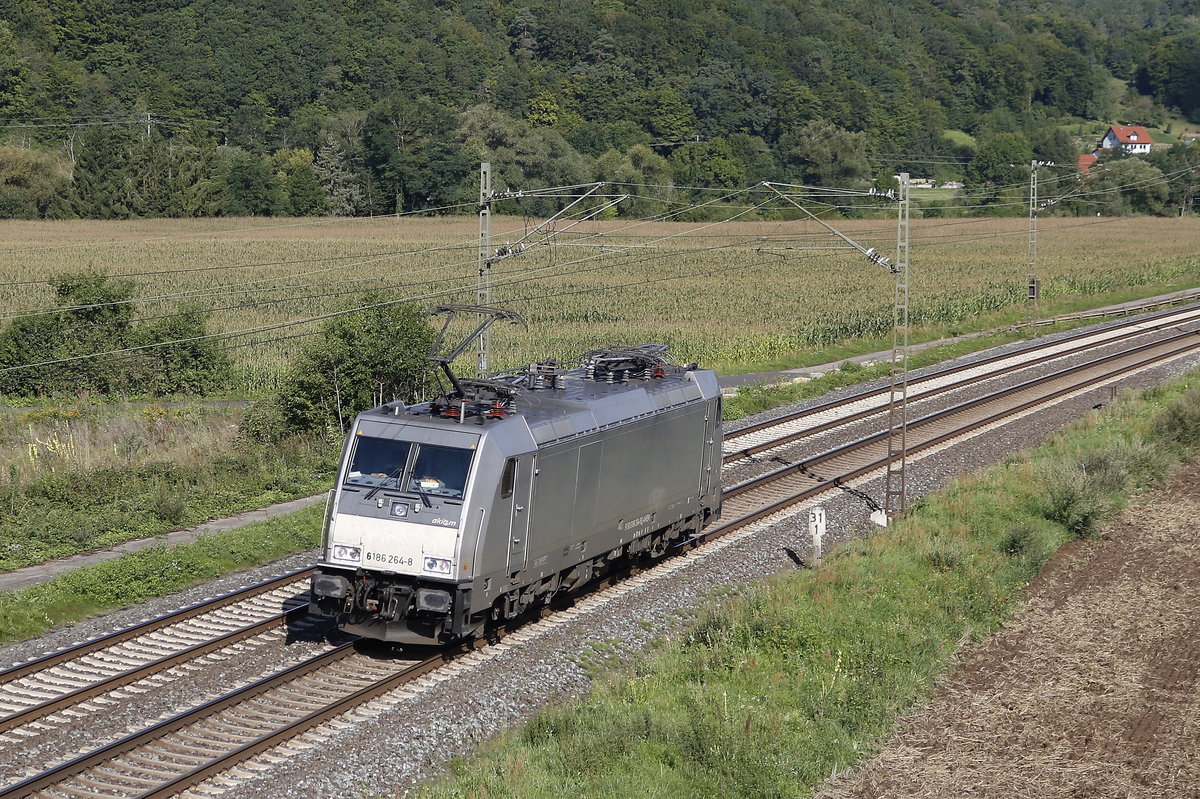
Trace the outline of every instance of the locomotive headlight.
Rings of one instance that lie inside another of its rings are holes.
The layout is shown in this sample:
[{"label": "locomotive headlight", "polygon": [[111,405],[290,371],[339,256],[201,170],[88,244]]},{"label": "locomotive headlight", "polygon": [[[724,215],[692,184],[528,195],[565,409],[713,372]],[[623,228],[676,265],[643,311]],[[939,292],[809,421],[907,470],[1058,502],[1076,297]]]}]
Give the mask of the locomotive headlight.
[{"label": "locomotive headlight", "polygon": [[429,557],[425,557],[424,562],[423,571],[432,573],[449,575],[452,570],[452,561],[448,559],[444,559]]},{"label": "locomotive headlight", "polygon": [[361,560],[361,548],[344,545],[335,545],[333,549],[333,558],[337,560],[352,561],[356,562]]}]

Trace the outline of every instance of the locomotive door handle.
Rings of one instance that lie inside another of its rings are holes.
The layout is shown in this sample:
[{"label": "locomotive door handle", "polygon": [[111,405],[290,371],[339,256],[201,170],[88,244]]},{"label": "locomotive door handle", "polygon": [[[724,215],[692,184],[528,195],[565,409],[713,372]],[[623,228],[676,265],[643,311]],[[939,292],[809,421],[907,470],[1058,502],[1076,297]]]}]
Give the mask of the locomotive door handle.
[{"label": "locomotive door handle", "polygon": [[524,506],[519,505],[515,505],[514,507],[515,511],[519,512],[524,510]]}]

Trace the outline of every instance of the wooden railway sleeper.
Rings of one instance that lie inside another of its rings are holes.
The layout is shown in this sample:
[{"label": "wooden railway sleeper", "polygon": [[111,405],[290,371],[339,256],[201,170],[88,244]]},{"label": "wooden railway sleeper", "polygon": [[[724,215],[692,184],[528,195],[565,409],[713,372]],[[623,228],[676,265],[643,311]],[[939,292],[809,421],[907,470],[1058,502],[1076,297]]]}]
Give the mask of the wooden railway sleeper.
[{"label": "wooden railway sleeper", "polygon": [[137,785],[125,784],[108,779],[108,775],[98,773],[96,769],[92,769],[72,777],[72,781],[84,787],[104,792],[108,795],[124,795],[141,793]]},{"label": "wooden railway sleeper", "polygon": [[210,718],[206,720],[207,725],[222,735],[247,741],[252,740],[262,735],[263,731],[259,728],[253,728],[241,725],[225,719]]},{"label": "wooden railway sleeper", "polygon": [[88,791],[66,784],[54,786],[54,790],[79,799],[112,799],[112,793],[96,793],[92,791]]},{"label": "wooden railway sleeper", "polygon": [[127,752],[122,755],[121,760],[130,761],[137,764],[137,768],[142,772],[150,775],[162,780],[175,779],[178,775],[180,771],[165,771],[162,767],[171,765],[160,761],[149,758],[137,752]]},{"label": "wooden railway sleeper", "polygon": [[194,754],[194,750],[185,744],[175,742],[165,739],[161,739],[145,747],[142,751],[159,754],[164,765],[170,765],[172,761],[182,761],[182,764],[200,765],[208,762],[212,759]]},{"label": "wooden railway sleeper", "polygon": [[338,691],[331,689],[310,688],[305,691],[301,691],[280,686],[272,693],[291,698],[297,706],[302,706],[306,707],[312,704],[312,700],[314,696],[331,700],[340,698],[345,695],[346,691]]},{"label": "wooden railway sleeper", "polygon": [[109,763],[92,768],[91,773],[120,785],[121,782],[128,782],[135,786],[148,787],[153,787],[161,784],[158,780],[136,774],[129,774],[116,769],[119,764]]},{"label": "wooden railway sleeper", "polygon": [[215,757],[224,753],[225,749],[215,748],[220,746],[219,742],[197,736],[184,730],[177,730],[171,734],[171,738],[190,748],[190,751],[202,753],[211,757]]},{"label": "wooden railway sleeper", "polygon": [[273,712],[268,708],[259,706],[251,700],[247,700],[234,708],[229,709],[233,711],[233,715],[248,718],[258,718],[273,724],[289,722],[295,718],[294,714],[289,715]]}]

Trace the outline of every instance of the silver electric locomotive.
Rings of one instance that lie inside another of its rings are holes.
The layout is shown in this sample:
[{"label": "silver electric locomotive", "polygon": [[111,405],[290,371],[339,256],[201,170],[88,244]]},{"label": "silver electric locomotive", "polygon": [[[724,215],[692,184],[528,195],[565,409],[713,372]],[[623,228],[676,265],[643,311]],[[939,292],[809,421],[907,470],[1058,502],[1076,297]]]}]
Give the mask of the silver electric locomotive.
[{"label": "silver electric locomotive", "polygon": [[619,562],[658,555],[692,536],[721,511],[721,411],[719,390],[714,372],[672,365],[659,344],[592,352],[577,369],[561,370],[547,363],[489,380],[453,379],[454,391],[418,405],[389,404],[358,415],[348,437],[338,478],[327,508],[323,558],[311,583],[312,610],[335,618],[344,629],[371,638],[414,644],[432,644],[478,635],[489,621],[513,618],[535,603],[582,585]]}]

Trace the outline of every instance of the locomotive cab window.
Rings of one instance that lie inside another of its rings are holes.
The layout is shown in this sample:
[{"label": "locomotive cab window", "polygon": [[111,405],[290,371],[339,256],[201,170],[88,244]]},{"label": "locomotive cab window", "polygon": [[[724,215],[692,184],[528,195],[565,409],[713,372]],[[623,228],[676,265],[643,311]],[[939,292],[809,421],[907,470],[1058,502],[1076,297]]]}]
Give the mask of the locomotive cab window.
[{"label": "locomotive cab window", "polygon": [[360,435],[356,437],[356,442],[344,482],[349,485],[378,486],[396,488],[402,485],[401,479],[413,445],[409,442]]},{"label": "locomotive cab window", "polygon": [[517,458],[509,458],[506,462],[501,481],[501,499],[507,499],[513,495],[515,484],[515,478],[517,462]]},{"label": "locomotive cab window", "polygon": [[462,449],[426,444],[420,444],[417,449],[409,480],[408,489],[415,492],[448,497],[454,499],[461,499],[464,493],[469,469],[474,451],[467,449]]}]

